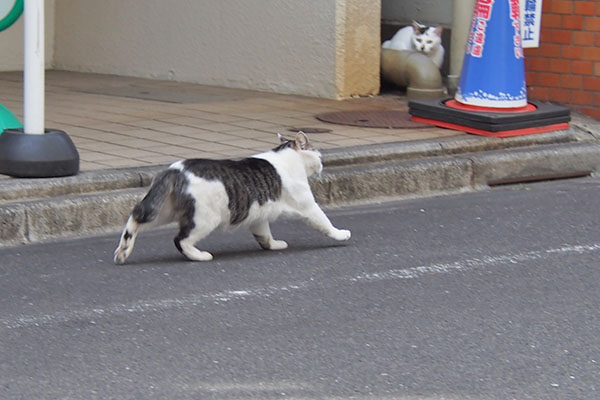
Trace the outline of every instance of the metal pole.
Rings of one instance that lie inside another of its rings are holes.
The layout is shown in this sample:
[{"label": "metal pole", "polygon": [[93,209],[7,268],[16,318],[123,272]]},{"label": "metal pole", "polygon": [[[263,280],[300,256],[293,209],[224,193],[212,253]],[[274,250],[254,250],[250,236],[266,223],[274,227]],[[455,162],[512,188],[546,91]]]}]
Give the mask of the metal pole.
[{"label": "metal pole", "polygon": [[458,86],[458,82],[460,77],[466,44],[474,9],[475,0],[454,0],[453,7],[453,19],[451,39],[450,68],[448,79],[449,90],[453,92]]},{"label": "metal pole", "polygon": [[44,48],[44,0],[24,0],[24,132],[28,134],[44,134],[44,121],[45,71]]}]

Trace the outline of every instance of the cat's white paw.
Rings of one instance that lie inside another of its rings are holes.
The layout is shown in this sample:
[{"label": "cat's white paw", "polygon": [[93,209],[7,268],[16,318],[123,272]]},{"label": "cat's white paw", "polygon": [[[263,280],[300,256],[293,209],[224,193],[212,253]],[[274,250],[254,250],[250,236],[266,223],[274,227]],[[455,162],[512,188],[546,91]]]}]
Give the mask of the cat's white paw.
[{"label": "cat's white paw", "polygon": [[272,240],[270,243],[270,250],[282,250],[287,248],[288,246],[287,242],[286,242],[282,240]]},{"label": "cat's white paw", "polygon": [[330,237],[336,240],[341,241],[349,240],[351,236],[351,232],[348,230],[342,229],[338,229],[331,234]]},{"label": "cat's white paw", "polygon": [[182,251],[183,255],[189,259],[193,261],[209,261],[213,260],[213,255],[206,251],[202,251],[193,246],[187,244],[181,243]]},{"label": "cat's white paw", "polygon": [[126,260],[130,255],[132,252],[133,248],[132,246],[128,246],[124,247],[125,246],[121,245],[115,250],[113,260],[115,264],[124,264]]},{"label": "cat's white paw", "polygon": [[120,249],[118,248],[116,251],[115,249],[114,258],[113,260],[115,264],[124,264],[128,256],[127,254]]},{"label": "cat's white paw", "polygon": [[197,250],[199,251],[192,253],[194,254],[184,254],[187,258],[193,261],[209,261],[213,260],[213,255],[210,253],[205,251],[201,251]]}]

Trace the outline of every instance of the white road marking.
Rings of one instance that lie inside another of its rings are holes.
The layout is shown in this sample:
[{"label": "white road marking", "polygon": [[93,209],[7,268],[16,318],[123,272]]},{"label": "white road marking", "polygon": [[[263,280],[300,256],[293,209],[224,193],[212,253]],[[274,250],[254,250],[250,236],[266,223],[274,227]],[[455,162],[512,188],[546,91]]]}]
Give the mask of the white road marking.
[{"label": "white road marking", "polygon": [[421,266],[403,269],[394,269],[381,272],[367,273],[356,276],[353,280],[358,282],[365,281],[374,281],[394,279],[414,279],[426,275],[447,273],[464,271],[476,269],[480,269],[496,265],[507,264],[516,264],[530,260],[541,259],[553,254],[565,254],[574,253],[581,254],[593,252],[600,250],[600,244],[592,245],[567,245],[557,248],[513,254],[509,254],[497,256],[486,256],[482,258],[476,258],[456,261],[452,263],[433,264],[426,266]]},{"label": "white road marking", "polygon": [[[41,315],[28,315],[17,317],[0,318],[0,327],[10,329],[37,327],[51,324],[64,323],[80,320],[88,321],[93,324],[97,318],[105,318],[133,313],[139,314],[144,313],[166,311],[171,309],[193,307],[199,304],[210,302],[219,304],[237,300],[253,298],[265,298],[286,293],[323,287],[323,281],[309,280],[283,286],[272,286],[250,289],[240,289],[211,293],[194,295],[173,299],[164,299],[141,301],[128,304],[117,304],[102,308],[86,308],[74,309]],[[397,279],[416,279],[428,275],[462,272],[509,264],[519,264],[527,261],[541,259],[557,255],[586,254],[600,251],[600,243],[587,245],[565,245],[561,247],[510,254],[460,260],[450,263],[433,264],[401,269],[392,269],[385,271],[359,274],[355,276],[341,276],[330,278],[333,284],[358,284]]]}]

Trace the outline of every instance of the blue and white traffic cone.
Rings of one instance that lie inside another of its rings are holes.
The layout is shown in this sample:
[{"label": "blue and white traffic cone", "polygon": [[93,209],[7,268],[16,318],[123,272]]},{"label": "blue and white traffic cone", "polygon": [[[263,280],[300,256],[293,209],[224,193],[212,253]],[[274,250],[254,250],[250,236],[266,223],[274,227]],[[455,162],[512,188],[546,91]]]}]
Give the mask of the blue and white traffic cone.
[{"label": "blue and white traffic cone", "polygon": [[527,91],[525,77],[524,55],[521,40],[520,5],[519,0],[478,0],[475,6],[471,27],[467,41],[463,66],[455,99],[461,103],[474,106],[502,108],[512,108],[525,107],[527,103]]},{"label": "blue and white traffic cone", "polygon": [[548,103],[528,102],[525,78],[524,57],[521,40],[520,0],[476,0],[471,27],[465,50],[465,57],[456,95],[454,99],[436,99],[418,100],[409,102],[409,111],[414,121],[479,135],[498,137],[516,136],[568,129],[570,118],[570,110],[565,107]]}]

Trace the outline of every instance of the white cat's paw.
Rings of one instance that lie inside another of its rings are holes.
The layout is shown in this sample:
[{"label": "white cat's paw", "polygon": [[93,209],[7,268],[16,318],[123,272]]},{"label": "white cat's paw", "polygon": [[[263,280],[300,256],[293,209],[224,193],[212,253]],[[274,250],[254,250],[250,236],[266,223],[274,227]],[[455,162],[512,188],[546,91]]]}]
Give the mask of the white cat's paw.
[{"label": "white cat's paw", "polygon": [[288,246],[287,242],[286,242],[282,240],[272,240],[270,243],[270,250],[282,250],[287,248]]},{"label": "white cat's paw", "polygon": [[125,252],[120,249],[117,249],[114,254],[114,258],[113,260],[115,264],[124,264],[128,256]]},{"label": "white cat's paw", "polygon": [[126,260],[130,255],[133,249],[131,246],[126,246],[120,245],[115,251],[113,260],[115,264],[124,264]]},{"label": "white cat's paw", "polygon": [[339,241],[344,241],[349,240],[351,236],[351,232],[348,230],[343,229],[339,229],[335,231],[329,236],[332,238]]},{"label": "white cat's paw", "polygon": [[182,252],[184,256],[193,261],[209,261],[213,260],[213,255],[206,251],[202,251],[193,246],[182,244]]},{"label": "white cat's paw", "polygon": [[199,252],[195,252],[192,254],[185,254],[185,256],[189,259],[193,261],[209,261],[213,260],[213,256],[211,253],[204,251],[197,251]]}]

